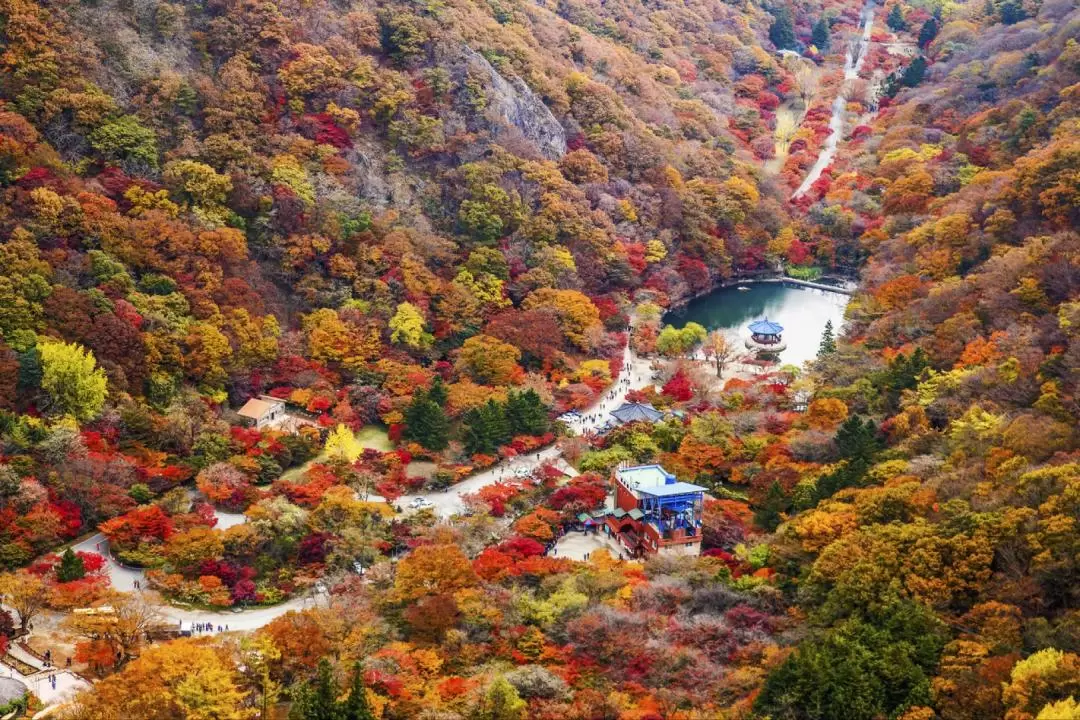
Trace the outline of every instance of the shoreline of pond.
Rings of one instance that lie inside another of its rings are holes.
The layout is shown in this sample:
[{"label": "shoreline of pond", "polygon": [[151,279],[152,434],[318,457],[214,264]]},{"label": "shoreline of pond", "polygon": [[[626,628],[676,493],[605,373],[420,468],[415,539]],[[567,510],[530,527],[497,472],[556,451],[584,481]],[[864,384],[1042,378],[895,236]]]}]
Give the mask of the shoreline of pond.
[{"label": "shoreline of pond", "polygon": [[694,301],[722,290],[736,288],[741,285],[762,284],[782,284],[786,286],[821,290],[851,297],[857,292],[858,288],[856,281],[851,280],[855,287],[850,288],[803,280],[786,275],[779,275],[772,274],[765,276],[752,276],[733,278],[721,281],[704,290],[680,299],[674,302],[663,311],[662,319],[685,308]]},{"label": "shoreline of pond", "polygon": [[826,321],[831,320],[835,333],[845,322],[845,309],[856,289],[771,274],[762,273],[755,276],[733,278],[675,304],[662,315],[661,322],[679,328],[690,322],[700,324],[707,330],[721,330],[732,338],[739,337],[740,346],[745,337],[745,328],[754,321],[766,317],[780,322],[786,327],[784,361],[797,365],[815,355]]}]

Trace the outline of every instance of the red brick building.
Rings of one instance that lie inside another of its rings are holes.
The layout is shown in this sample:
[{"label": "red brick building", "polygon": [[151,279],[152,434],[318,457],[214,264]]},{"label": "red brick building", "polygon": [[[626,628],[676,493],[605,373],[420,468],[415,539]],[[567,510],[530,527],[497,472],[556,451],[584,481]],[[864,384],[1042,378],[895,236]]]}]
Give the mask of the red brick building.
[{"label": "red brick building", "polygon": [[627,467],[620,467],[613,473],[614,507],[605,517],[606,529],[632,557],[643,557],[656,554],[698,555],[700,551],[702,506],[706,488],[680,481],[657,464]]}]

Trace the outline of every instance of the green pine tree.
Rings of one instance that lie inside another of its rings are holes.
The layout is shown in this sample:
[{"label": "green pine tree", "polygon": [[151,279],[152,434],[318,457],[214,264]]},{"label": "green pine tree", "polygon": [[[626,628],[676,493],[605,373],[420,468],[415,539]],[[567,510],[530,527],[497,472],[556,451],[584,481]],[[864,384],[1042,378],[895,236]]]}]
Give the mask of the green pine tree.
[{"label": "green pine tree", "polygon": [[427,393],[427,397],[441,407],[444,406],[448,398],[448,392],[441,377],[436,375],[432,384]]},{"label": "green pine tree", "polygon": [[56,570],[56,576],[58,581],[63,582],[68,582],[81,579],[85,576],[86,572],[83,559],[69,548],[62,554],[60,563]]},{"label": "green pine tree", "polygon": [[434,451],[441,451],[447,447],[449,440],[449,421],[443,408],[431,398],[429,393],[417,392],[405,412],[405,428],[404,435],[405,439],[417,442],[425,448]]},{"label": "green pine tree", "polygon": [[522,392],[511,392],[508,396],[506,408],[506,414],[512,435],[541,435],[547,432],[549,426],[547,409],[544,405],[539,395],[532,388]]},{"label": "green pine tree", "polygon": [[316,679],[300,687],[294,694],[294,701],[289,714],[289,720],[344,720],[341,713],[342,709],[337,700],[338,686],[333,676],[332,668],[328,660],[324,658],[319,661]]},{"label": "green pine tree", "polygon": [[868,418],[865,422],[857,415],[852,415],[840,426],[834,439],[841,456],[846,459],[868,461],[878,449],[877,430],[872,420]]},{"label": "green pine tree", "polygon": [[836,351],[836,346],[832,321],[830,318],[826,323],[819,346],[818,357],[829,355]]},{"label": "green pine tree", "polygon": [[470,411],[466,415],[464,422],[464,440],[466,451],[472,454],[481,454],[492,455],[496,453],[499,447],[511,439],[510,425],[506,417],[505,406],[491,399],[485,405]]},{"label": "green pine tree", "polygon": [[827,52],[830,46],[830,28],[826,19],[823,15],[818,20],[813,27],[812,32],[812,42],[821,53]]},{"label": "green pine tree", "polygon": [[903,74],[901,84],[907,87],[916,87],[924,78],[926,67],[926,59],[921,55],[914,58]]},{"label": "green pine tree", "polygon": [[920,30],[918,41],[919,47],[925,49],[936,37],[940,28],[938,20],[932,17],[924,23]]},{"label": "green pine tree", "polygon": [[776,48],[781,49],[794,49],[797,44],[790,12],[787,8],[780,8],[774,16],[774,19],[769,31],[769,38]]},{"label": "green pine tree", "polygon": [[1021,0],[1002,0],[999,5],[999,13],[1003,24],[1012,25],[1025,19],[1028,15],[1022,4]]},{"label": "green pine tree", "polygon": [[342,703],[342,720],[375,720],[375,715],[369,703],[363,679],[361,664],[356,662],[353,669],[353,677],[348,698]]},{"label": "green pine tree", "polygon": [[884,374],[882,381],[890,407],[894,407],[898,404],[903,391],[914,389],[918,384],[924,370],[930,367],[929,359],[922,347],[917,349],[909,355],[897,355],[890,363]]},{"label": "green pine tree", "polygon": [[770,532],[775,531],[782,521],[782,513],[787,511],[790,505],[789,500],[779,482],[774,481],[770,487],[763,502],[755,511],[754,520],[757,525]]},{"label": "green pine tree", "polygon": [[902,11],[900,7],[900,3],[894,3],[889,12],[886,22],[888,27],[895,32],[903,31],[907,29],[907,24]]}]

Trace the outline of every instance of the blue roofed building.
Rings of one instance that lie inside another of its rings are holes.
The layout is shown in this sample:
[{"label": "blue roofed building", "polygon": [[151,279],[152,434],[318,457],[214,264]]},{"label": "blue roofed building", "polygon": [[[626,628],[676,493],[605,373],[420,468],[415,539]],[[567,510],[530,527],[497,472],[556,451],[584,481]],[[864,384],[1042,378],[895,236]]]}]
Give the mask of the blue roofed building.
[{"label": "blue roofed building", "polygon": [[750,337],[745,340],[745,344],[748,349],[769,353],[777,353],[787,348],[782,338],[782,333],[784,329],[780,324],[770,321],[767,317],[749,324]]},{"label": "blue roofed building", "polygon": [[608,532],[613,535],[632,557],[643,557],[658,554],[698,555],[700,551],[703,500],[706,488],[679,480],[658,465],[640,465],[617,467],[612,477],[614,488],[614,508],[605,518]]}]

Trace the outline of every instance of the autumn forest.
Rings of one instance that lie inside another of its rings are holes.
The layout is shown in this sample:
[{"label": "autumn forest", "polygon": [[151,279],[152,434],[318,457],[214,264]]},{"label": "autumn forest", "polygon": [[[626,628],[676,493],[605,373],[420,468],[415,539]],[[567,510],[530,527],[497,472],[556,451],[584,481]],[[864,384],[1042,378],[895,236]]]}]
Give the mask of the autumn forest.
[{"label": "autumn forest", "polygon": [[[1080,8],[1060,0],[0,0],[0,717],[90,720],[1080,720]],[[691,301],[745,307],[755,322],[734,327],[679,317]],[[805,338],[810,318],[813,360],[784,361]],[[829,299],[839,321],[813,315],[810,293]],[[753,304],[783,291],[802,313]]]}]

